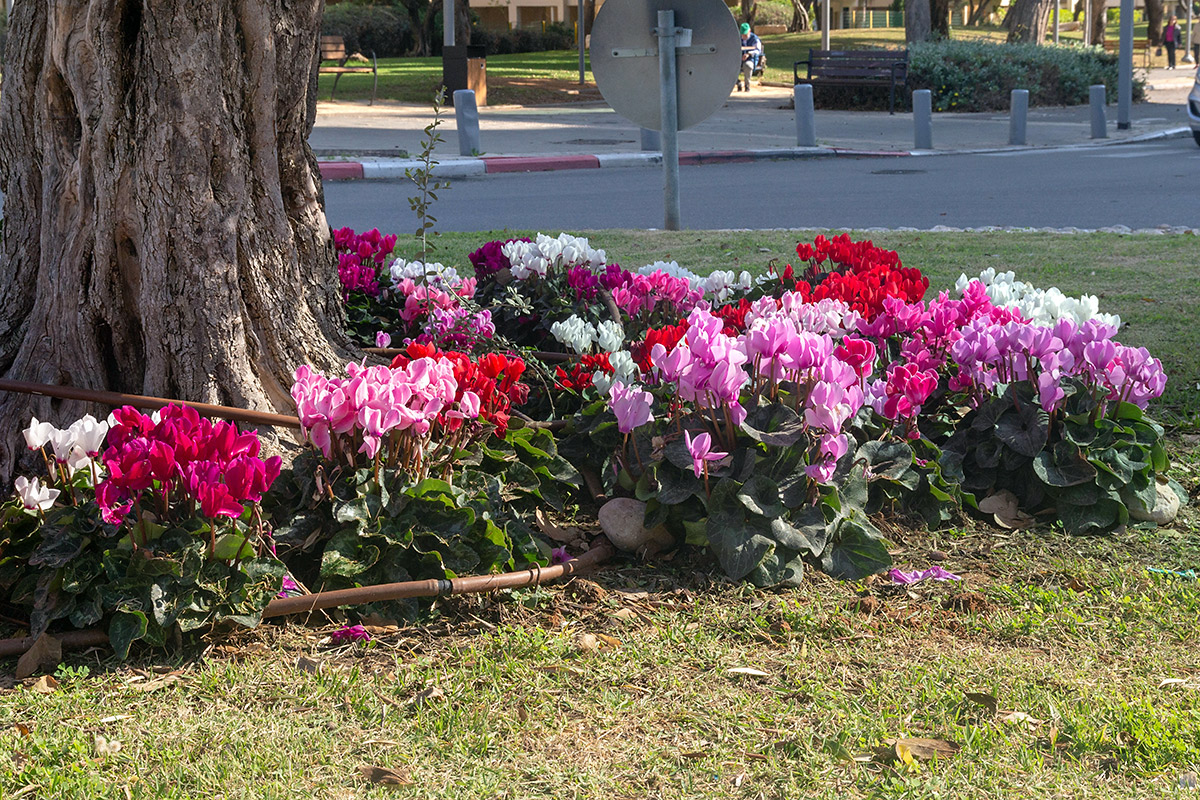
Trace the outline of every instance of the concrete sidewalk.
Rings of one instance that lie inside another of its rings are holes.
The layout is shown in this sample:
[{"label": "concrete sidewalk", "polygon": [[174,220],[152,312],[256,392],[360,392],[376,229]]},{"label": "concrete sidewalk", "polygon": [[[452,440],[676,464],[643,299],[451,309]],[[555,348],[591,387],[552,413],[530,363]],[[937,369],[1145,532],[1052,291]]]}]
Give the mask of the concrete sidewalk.
[{"label": "concrete sidewalk", "polygon": [[[757,86],[749,93],[732,93],[721,109],[701,124],[679,133],[681,164],[765,158],[931,154],[1008,150],[1009,119],[1006,113],[935,113],[933,120],[933,151],[914,151],[912,114],[816,110],[817,148],[797,148],[791,87]],[[434,153],[440,163],[434,174],[461,176],[500,172],[628,166],[662,161],[658,153],[640,153],[640,130],[602,103],[532,107],[506,106],[480,108],[480,142],[484,152],[477,157],[460,157],[453,109],[447,109],[439,130],[445,140]],[[431,120],[431,107],[380,102],[372,107],[358,103],[321,103],[310,142],[322,164],[323,178],[398,178],[415,163],[404,156],[420,151],[424,128]],[[1171,71],[1157,69],[1147,75],[1149,101],[1133,105],[1131,130],[1117,131],[1115,101],[1107,108],[1108,139],[1091,140],[1088,106],[1030,109],[1028,120],[1028,148],[1102,145],[1165,136],[1188,135],[1184,103],[1195,77],[1192,69]]]}]

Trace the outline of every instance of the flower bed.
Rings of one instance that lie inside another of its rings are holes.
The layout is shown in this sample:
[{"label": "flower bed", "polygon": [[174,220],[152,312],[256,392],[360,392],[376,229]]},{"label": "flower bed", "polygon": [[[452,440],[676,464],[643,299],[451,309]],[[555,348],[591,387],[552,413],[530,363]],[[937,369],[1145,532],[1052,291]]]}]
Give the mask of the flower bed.
[{"label": "flower bed", "polygon": [[[62,619],[77,627],[105,620],[120,653],[135,639],[161,645],[171,633],[227,619],[252,625],[272,595],[308,585],[332,588],[509,569],[566,557],[534,532],[537,507],[563,508],[588,475],[607,496],[625,495],[644,502],[644,526],[711,552],[729,576],[762,585],[797,584],[808,567],[853,580],[892,566],[878,523],[881,513],[937,527],[959,514],[1005,507],[1005,523],[1053,522],[1069,533],[1105,533],[1152,512],[1163,489],[1163,431],[1145,413],[1166,385],[1161,365],[1150,354],[1115,341],[1120,320],[1100,313],[1096,298],[1069,298],[990,271],[927,300],[929,280],[888,251],[841,236],[797,245],[798,263],[758,276],[720,271],[701,277],[671,262],[624,269],[587,241],[567,234],[486,243],[469,257],[475,273],[391,257],[395,237],[341,230],[335,236],[350,331],[364,346],[397,346],[390,364],[349,364],[343,376],[299,368],[292,391],[308,448],[288,465],[259,456],[258,438],[176,407],[150,417],[122,408],[105,424],[86,418],[63,432],[35,420],[27,434],[30,447],[46,451],[47,482],[22,478],[2,520],[9,546],[0,576],[17,604],[29,606],[35,634]],[[370,609],[396,619],[416,616],[416,604],[397,601]]]}]

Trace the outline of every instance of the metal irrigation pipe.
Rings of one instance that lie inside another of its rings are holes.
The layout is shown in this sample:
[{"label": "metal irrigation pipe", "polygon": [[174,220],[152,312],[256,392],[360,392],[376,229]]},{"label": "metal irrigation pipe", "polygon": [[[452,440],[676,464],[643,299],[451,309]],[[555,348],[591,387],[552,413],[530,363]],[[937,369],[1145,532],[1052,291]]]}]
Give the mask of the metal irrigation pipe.
[{"label": "metal irrigation pipe", "polygon": [[[501,589],[531,586],[584,572],[604,562],[613,555],[614,549],[605,539],[599,544],[581,556],[563,564],[496,575],[471,576],[446,580],[422,580],[322,592],[295,597],[277,598],[268,603],[262,614],[263,619],[308,612],[340,606],[349,606],[404,598],[433,597],[485,592]],[[96,628],[55,634],[64,649],[76,649],[104,645],[109,642],[108,634]],[[0,658],[19,656],[29,650],[35,642],[34,637],[0,639]]]},{"label": "metal irrigation pipe", "polygon": [[264,412],[190,401],[177,400],[66,386],[0,379],[0,391],[7,391],[118,406],[130,405],[139,408],[157,409],[174,404],[190,407],[204,414],[228,420],[245,422],[251,424],[300,429],[301,425],[298,417],[268,412]]}]

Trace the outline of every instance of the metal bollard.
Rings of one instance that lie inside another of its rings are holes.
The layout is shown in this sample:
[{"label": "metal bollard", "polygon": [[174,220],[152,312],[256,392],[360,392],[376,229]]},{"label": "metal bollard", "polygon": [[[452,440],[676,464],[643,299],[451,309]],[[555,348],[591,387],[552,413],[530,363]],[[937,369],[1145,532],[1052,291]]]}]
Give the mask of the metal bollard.
[{"label": "metal bollard", "polygon": [[1011,91],[1010,110],[1010,124],[1009,145],[1027,145],[1027,121],[1029,98],[1028,90],[1015,89]]},{"label": "metal bollard", "polygon": [[1091,131],[1091,138],[1107,138],[1106,125],[1106,88],[1104,84],[1092,85],[1089,88]]},{"label": "metal bollard", "polygon": [[455,110],[460,155],[468,156],[481,154],[479,118],[475,93],[472,89],[453,91],[453,103]]},{"label": "metal bollard", "polygon": [[814,111],[813,88],[811,84],[795,84],[794,89],[794,104],[796,117],[797,145],[803,147],[816,147]]},{"label": "metal bollard", "polygon": [[661,136],[659,131],[645,128],[640,128],[640,144],[642,152],[660,152],[662,148],[661,145]]},{"label": "metal bollard", "polygon": [[912,95],[915,139],[915,149],[922,150],[929,150],[933,149],[932,140],[932,95],[931,90],[915,90]]}]

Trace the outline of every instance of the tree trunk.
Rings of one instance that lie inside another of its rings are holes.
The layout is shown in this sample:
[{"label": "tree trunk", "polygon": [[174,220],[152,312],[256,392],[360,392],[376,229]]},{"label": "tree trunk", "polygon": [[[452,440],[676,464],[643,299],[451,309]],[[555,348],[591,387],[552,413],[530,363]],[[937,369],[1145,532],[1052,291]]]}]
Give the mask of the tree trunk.
[{"label": "tree trunk", "polygon": [[1163,0],[1145,0],[1145,13],[1147,24],[1147,38],[1151,46],[1160,46],[1162,42],[1164,15],[1164,5]]},{"label": "tree trunk", "polygon": [[[306,142],[315,118],[317,40],[324,0],[26,0],[16,3],[7,42],[0,111],[0,185],[5,195],[5,224],[0,274],[0,374],[12,378],[288,412],[292,369],[305,362],[331,369],[345,351],[336,271],[317,164]],[[88,410],[84,404],[0,393],[0,486],[10,480],[30,413],[65,424]]]},{"label": "tree trunk", "polygon": [[977,26],[982,25],[984,21],[992,12],[996,5],[996,0],[982,0],[972,11],[967,24],[970,26]]},{"label": "tree trunk", "polygon": [[789,32],[804,32],[812,30],[811,18],[807,8],[800,0],[791,0],[794,12],[791,25],[789,27]]},{"label": "tree trunk", "polygon": [[910,43],[928,41],[931,35],[931,0],[906,0],[905,7],[905,24],[906,42]]},{"label": "tree trunk", "polygon": [[1053,0],[1014,0],[1004,21],[1004,25],[1008,30],[1007,42],[1026,42],[1040,44],[1044,42],[1049,25],[1049,14],[1053,7]]},{"label": "tree trunk", "polygon": [[950,39],[950,26],[951,0],[929,0],[931,16],[931,37],[937,39]]},{"label": "tree trunk", "polygon": [[1092,27],[1090,41],[1091,45],[1101,45],[1106,39],[1107,20],[1106,0],[1084,0],[1092,3]]},{"label": "tree trunk", "polygon": [[757,2],[754,0],[741,0],[741,21],[750,24],[753,28],[757,11]]}]

